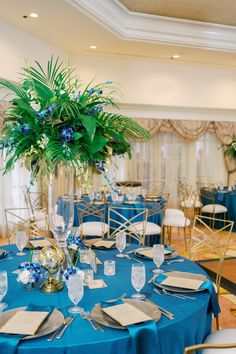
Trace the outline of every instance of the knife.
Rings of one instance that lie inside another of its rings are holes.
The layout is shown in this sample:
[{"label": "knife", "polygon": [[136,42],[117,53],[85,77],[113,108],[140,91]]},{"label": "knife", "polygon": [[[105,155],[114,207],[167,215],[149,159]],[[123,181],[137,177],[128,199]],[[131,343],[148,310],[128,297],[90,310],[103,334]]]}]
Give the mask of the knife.
[{"label": "knife", "polygon": [[63,327],[61,331],[56,337],[56,339],[61,339],[61,338],[65,332],[66,330],[72,322],[76,316],[76,315],[74,316],[69,318],[67,322],[64,327]]},{"label": "knife", "polygon": [[58,329],[57,329],[48,336],[47,341],[49,341],[49,342],[53,340],[54,338],[59,332],[67,323],[70,319],[70,317],[66,317],[68,318],[65,318],[64,322],[60,325]]}]

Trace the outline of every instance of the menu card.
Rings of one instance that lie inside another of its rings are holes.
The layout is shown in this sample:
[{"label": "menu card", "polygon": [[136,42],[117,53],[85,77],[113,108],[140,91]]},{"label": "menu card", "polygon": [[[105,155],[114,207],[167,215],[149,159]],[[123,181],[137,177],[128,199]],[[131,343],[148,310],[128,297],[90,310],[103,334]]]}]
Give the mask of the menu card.
[{"label": "menu card", "polygon": [[13,315],[0,329],[0,333],[16,334],[29,335],[34,335],[42,323],[48,315],[48,312],[30,311],[19,311]]},{"label": "menu card", "polygon": [[186,278],[182,278],[178,277],[168,276],[160,283],[163,285],[164,285],[181,288],[195,290],[199,289],[201,285],[202,285],[204,281],[202,280]]},{"label": "menu card", "polygon": [[122,303],[124,304],[121,304],[104,308],[102,308],[102,311],[119,323],[123,326],[126,326],[150,320],[152,320],[152,318],[145,313],[138,309],[132,305],[127,303]]}]

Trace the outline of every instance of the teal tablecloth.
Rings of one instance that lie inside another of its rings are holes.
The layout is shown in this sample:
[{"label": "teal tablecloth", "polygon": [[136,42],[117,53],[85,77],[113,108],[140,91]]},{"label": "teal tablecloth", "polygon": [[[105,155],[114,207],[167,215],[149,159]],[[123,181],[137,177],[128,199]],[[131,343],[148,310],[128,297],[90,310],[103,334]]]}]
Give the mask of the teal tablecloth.
[{"label": "teal tablecloth", "polygon": [[[184,300],[163,295],[157,295],[153,290],[153,285],[146,283],[144,290],[149,299],[163,307],[174,313],[175,320],[171,321],[162,316],[160,320],[157,324],[157,331],[159,346],[153,348],[153,354],[183,354],[183,350],[185,346],[201,342],[211,331],[211,313],[209,313],[209,303],[210,297],[208,291],[195,294],[196,300]],[[77,316],[61,340],[55,340],[48,343],[45,337],[27,341],[21,342],[18,348],[18,354],[94,354],[134,354],[131,338],[128,330],[118,330],[107,328],[104,333],[98,331],[94,331],[88,322]],[[103,278],[107,285],[106,288],[91,290],[85,288],[84,296],[80,304],[87,310],[91,310],[95,304],[104,300],[114,298],[126,292],[128,297],[135,292],[131,284],[130,278],[132,261],[125,258],[121,259],[115,258],[116,250],[108,250],[105,252],[97,252],[98,257],[103,261],[107,259],[116,259],[116,276],[103,276],[103,265],[98,265],[99,273],[95,278]],[[8,309],[26,306],[31,302],[35,303],[37,300],[37,305],[52,305],[58,308],[63,308],[71,305],[66,288],[55,294],[43,294],[38,289],[31,291],[24,290],[22,285],[16,281],[17,275],[12,273],[20,262],[28,260],[28,255],[24,257],[16,257],[12,260],[5,260],[0,263],[0,270],[4,269],[8,271],[9,284],[9,289],[4,299],[9,305]],[[164,270],[179,270],[200,273],[204,272],[195,264],[187,260],[181,263],[173,263],[169,265],[163,265]],[[145,261],[147,279],[151,278],[154,265],[152,261]],[[16,246],[8,246],[12,251],[16,252]]]}]

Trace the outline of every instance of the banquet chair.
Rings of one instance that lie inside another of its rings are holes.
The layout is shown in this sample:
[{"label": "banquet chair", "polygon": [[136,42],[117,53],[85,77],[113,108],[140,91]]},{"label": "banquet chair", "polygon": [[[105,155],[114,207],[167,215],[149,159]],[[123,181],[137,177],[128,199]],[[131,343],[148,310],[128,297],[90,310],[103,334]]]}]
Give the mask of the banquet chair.
[{"label": "banquet chair", "polygon": [[[195,216],[191,234],[190,242],[189,255],[189,259],[193,261],[197,261],[201,260],[203,263],[202,255],[206,253],[206,249],[210,252],[212,257],[218,262],[217,267],[215,283],[215,288],[217,296],[219,296],[220,287],[224,262],[228,247],[234,223],[233,221],[224,220],[223,223],[225,224],[219,229],[214,229],[208,225],[222,220],[220,219],[215,219],[208,217],[200,215],[201,216]],[[217,316],[216,321],[217,328],[219,328],[219,320]]]},{"label": "banquet chair", "polygon": [[76,204],[77,210],[78,212],[79,226],[77,230],[81,238],[92,237],[99,237],[104,238],[108,231],[108,225],[105,221],[105,210],[106,208],[104,204],[103,205],[94,203],[86,202],[85,201],[80,203]]},{"label": "banquet chair", "polygon": [[148,199],[154,199],[158,196],[159,196],[163,193],[164,193],[165,186],[165,182],[164,181],[146,180],[145,180],[142,185],[143,185],[144,197]]},{"label": "banquet chair", "polygon": [[185,350],[184,354],[195,354],[197,350],[202,350],[201,353],[204,354],[235,354],[236,352],[236,328],[228,328],[230,329],[226,329],[218,330],[211,334],[207,336],[207,337],[204,342],[204,343],[186,347]]},{"label": "banquet chair", "polygon": [[[216,202],[216,190],[214,189],[205,188],[201,188],[200,193],[199,191],[200,198],[202,202],[204,201],[208,204],[203,205],[201,208],[200,213],[209,215],[213,219],[215,219],[216,215],[220,214],[224,214],[223,215],[224,220],[226,220],[227,209],[224,205],[218,204]],[[212,227],[214,227],[214,220],[212,220],[213,224],[212,223]]]},{"label": "banquet chair", "polygon": [[187,185],[181,187],[178,192],[180,201],[180,209],[184,211],[188,210],[188,211],[192,210],[194,216],[200,214],[200,211],[203,206],[202,202],[200,201],[200,197],[199,193],[195,190],[193,190],[192,186]]},{"label": "banquet chair", "polygon": [[135,239],[140,244],[144,245],[145,241],[145,237],[147,218],[148,213],[146,208],[142,208],[116,207],[110,206],[108,209],[108,219],[109,229],[108,238],[115,238],[117,233],[121,231],[125,232],[129,239]]}]

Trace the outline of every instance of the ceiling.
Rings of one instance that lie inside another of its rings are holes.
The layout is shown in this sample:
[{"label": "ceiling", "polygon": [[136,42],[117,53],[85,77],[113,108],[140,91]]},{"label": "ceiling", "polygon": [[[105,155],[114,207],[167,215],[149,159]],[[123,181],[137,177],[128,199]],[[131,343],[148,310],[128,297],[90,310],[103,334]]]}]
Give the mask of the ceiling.
[{"label": "ceiling", "polygon": [[[188,47],[186,46],[147,42],[143,40],[130,40],[120,37],[93,19],[81,9],[73,6],[66,0],[0,0],[0,20],[32,34],[61,48],[69,53],[78,54],[105,55],[127,56],[131,57],[152,59],[154,60],[173,61],[172,56],[179,53],[180,57],[176,62],[181,63],[191,63],[203,65],[211,65],[236,66],[236,54],[234,53]],[[128,8],[132,7],[136,11],[157,11],[157,1],[144,0],[140,1],[128,0],[120,0],[123,4],[127,3]],[[178,4],[202,3],[207,4],[218,3],[235,2],[228,0],[220,1],[212,0],[177,0]],[[158,3],[166,4],[168,9],[173,11],[176,7],[173,0],[159,0]],[[36,19],[28,18],[24,20],[23,15],[28,15],[32,12],[37,12],[40,16]],[[89,49],[89,45],[96,45],[98,49],[94,50]],[[146,4],[148,8],[141,8]],[[94,3],[99,0],[93,0]],[[167,16],[171,16],[170,12]]]},{"label": "ceiling", "polygon": [[143,0],[139,1],[135,0],[119,0],[128,10],[135,12],[150,14],[154,15],[170,17],[212,23],[236,26],[236,0]]}]

